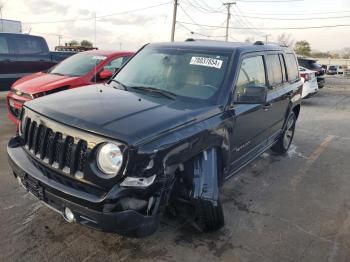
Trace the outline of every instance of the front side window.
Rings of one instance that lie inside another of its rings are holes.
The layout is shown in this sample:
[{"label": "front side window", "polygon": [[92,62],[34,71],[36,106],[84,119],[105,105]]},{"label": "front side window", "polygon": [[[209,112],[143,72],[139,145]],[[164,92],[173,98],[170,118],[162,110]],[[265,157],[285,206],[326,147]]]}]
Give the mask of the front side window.
[{"label": "front side window", "polygon": [[116,75],[115,80],[130,88],[129,90],[132,91],[140,87],[147,91],[146,88],[160,90],[165,92],[169,92],[179,97],[206,100],[212,98],[218,91],[221,88],[228,65],[229,58],[229,54],[223,53],[200,51],[194,50],[172,49],[147,47],[140,52]]},{"label": "front side window", "polygon": [[0,37],[0,54],[9,54],[9,50],[7,40],[5,37],[1,36]]},{"label": "front side window", "polygon": [[72,76],[81,76],[86,74],[90,72],[93,68],[97,66],[108,57],[105,56],[89,54],[80,53],[82,54],[77,54],[70,57],[64,60],[56,66],[48,71],[48,73],[52,74]]},{"label": "front side window", "polygon": [[256,57],[251,57],[243,59],[240,69],[238,79],[236,85],[234,96],[234,101],[239,102],[245,102],[249,101],[253,102],[255,94],[260,92],[264,92],[266,84],[265,69],[264,65],[263,56],[254,56]]}]

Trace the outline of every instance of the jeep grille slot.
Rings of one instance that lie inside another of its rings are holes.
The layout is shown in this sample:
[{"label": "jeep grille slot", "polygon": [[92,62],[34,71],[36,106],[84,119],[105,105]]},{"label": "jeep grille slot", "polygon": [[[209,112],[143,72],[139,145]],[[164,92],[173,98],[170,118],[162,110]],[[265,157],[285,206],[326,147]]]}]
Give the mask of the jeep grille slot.
[{"label": "jeep grille slot", "polygon": [[23,132],[25,147],[30,155],[50,166],[67,174],[74,175],[77,171],[84,172],[85,168],[88,148],[87,141],[80,139],[74,139],[73,137],[51,129],[40,123],[26,116]]}]

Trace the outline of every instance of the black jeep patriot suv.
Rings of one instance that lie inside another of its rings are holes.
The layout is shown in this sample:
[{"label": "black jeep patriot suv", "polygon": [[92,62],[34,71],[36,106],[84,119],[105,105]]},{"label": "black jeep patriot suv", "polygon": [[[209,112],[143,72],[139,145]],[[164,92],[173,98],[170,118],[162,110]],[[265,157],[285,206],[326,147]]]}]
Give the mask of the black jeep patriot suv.
[{"label": "black jeep patriot suv", "polygon": [[232,176],[254,159],[269,148],[278,153],[286,153],[292,141],[296,122],[300,109],[302,83],[299,78],[297,60],[292,50],[275,45],[233,43],[195,40],[185,42],[150,44],[146,45],[107,83],[63,92],[31,101],[24,106],[18,133],[8,144],[9,159],[15,178],[32,194],[62,215],[69,222],[75,221],[91,228],[131,236],[147,236],[157,229],[162,214],[167,210],[173,215],[177,213],[192,219],[193,224],[202,231],[216,230],[223,226],[224,220],[219,191],[223,182]]}]

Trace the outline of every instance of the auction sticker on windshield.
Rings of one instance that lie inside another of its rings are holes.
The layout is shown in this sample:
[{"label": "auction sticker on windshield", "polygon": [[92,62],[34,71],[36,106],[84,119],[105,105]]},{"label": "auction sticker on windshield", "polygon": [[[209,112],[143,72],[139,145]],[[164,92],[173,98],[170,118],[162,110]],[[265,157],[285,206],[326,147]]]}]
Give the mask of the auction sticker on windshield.
[{"label": "auction sticker on windshield", "polygon": [[213,67],[219,69],[221,68],[223,61],[218,59],[203,57],[192,57],[190,63],[192,65],[197,65],[209,67]]}]

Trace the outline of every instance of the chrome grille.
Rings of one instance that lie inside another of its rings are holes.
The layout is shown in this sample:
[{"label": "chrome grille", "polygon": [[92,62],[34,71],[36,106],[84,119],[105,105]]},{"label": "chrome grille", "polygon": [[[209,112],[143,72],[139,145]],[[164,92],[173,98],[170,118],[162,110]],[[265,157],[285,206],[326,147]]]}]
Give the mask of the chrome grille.
[{"label": "chrome grille", "polygon": [[[86,157],[88,149],[87,145],[87,141],[80,139],[75,140],[72,136],[66,135],[58,131],[54,131],[43,124],[36,121],[27,116],[26,118],[22,136],[24,137],[25,147],[30,154],[38,159],[42,160],[47,164],[66,173],[75,174],[76,171],[84,172],[86,161]],[[75,157],[76,154],[79,157]]]},{"label": "chrome grille", "polygon": [[[37,113],[25,107],[24,106],[19,129],[19,131],[24,143],[24,148],[28,154],[37,160],[39,165],[50,167],[59,173],[79,180],[90,184],[95,177],[91,177],[91,167],[88,161],[95,147],[106,142],[112,142],[118,144],[122,149],[126,148],[123,144],[99,135],[94,134],[59,123]],[[108,181],[103,180],[98,181],[99,185],[108,183]]]}]

